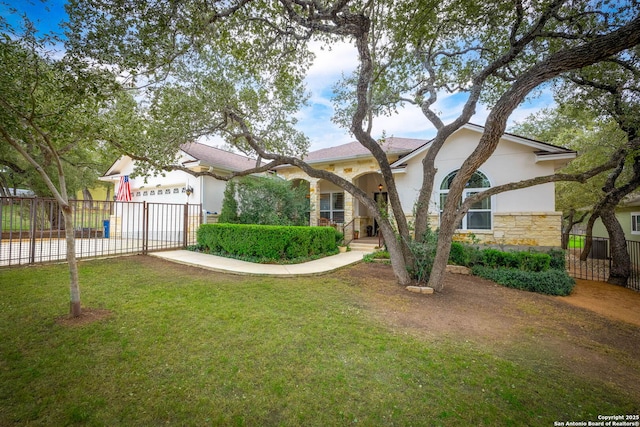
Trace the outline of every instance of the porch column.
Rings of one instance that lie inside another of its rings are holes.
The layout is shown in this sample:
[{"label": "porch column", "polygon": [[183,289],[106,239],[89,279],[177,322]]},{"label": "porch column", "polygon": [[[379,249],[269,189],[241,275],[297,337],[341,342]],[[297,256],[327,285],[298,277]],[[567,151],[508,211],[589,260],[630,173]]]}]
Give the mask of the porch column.
[{"label": "porch column", "polygon": [[311,178],[309,181],[310,199],[310,226],[317,226],[319,221],[320,211],[320,187],[318,179]]}]

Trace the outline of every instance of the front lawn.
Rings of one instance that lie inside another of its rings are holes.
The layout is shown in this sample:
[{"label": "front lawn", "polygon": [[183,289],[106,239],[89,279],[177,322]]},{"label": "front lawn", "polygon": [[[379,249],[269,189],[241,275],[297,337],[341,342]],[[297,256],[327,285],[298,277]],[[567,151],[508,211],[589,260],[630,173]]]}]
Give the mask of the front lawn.
[{"label": "front lawn", "polygon": [[[496,347],[478,344],[458,336],[439,336],[436,340],[383,321],[363,298],[367,290],[351,282],[347,273],[309,278],[261,278],[226,275],[172,264],[148,257],[140,256],[80,263],[83,306],[112,311],[108,319],[72,327],[55,321],[68,307],[68,271],[65,265],[0,270],[0,425],[247,425],[252,426],[285,425],[457,425],[464,426],[529,425],[552,426],[554,421],[597,420],[598,414],[637,414],[640,400],[620,389],[558,368],[547,357],[539,364],[529,347],[522,358],[505,357]],[[407,309],[400,299],[398,311]]]}]

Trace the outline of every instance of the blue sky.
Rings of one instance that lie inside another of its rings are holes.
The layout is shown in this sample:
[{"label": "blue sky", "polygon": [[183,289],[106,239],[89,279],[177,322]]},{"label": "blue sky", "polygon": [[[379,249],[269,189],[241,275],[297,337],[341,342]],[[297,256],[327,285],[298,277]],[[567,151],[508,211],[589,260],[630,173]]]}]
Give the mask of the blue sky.
[{"label": "blue sky", "polygon": [[[307,90],[311,93],[310,105],[297,114],[298,123],[297,127],[307,135],[311,142],[310,151],[350,142],[354,140],[349,133],[332,122],[333,108],[331,102],[333,84],[345,73],[349,73],[357,67],[357,57],[355,48],[351,45],[345,43],[334,46],[331,51],[315,49],[317,59],[309,71],[307,79]],[[435,135],[435,130],[417,107],[407,106],[392,117],[382,117],[375,120],[373,128],[373,136],[377,138],[384,134],[391,136],[430,139]],[[64,9],[65,0],[50,0],[44,3],[38,0],[10,0],[4,4],[0,2],[0,12],[4,18],[9,17],[9,7],[14,7],[28,16],[42,32],[55,31],[66,16]],[[441,93],[435,108],[446,123],[458,115],[465,98],[464,94],[449,94]],[[554,103],[551,94],[543,91],[542,95],[526,103],[516,110],[509,121],[509,125],[521,120],[530,114]],[[471,121],[480,125],[484,124],[488,111],[480,105]]]}]

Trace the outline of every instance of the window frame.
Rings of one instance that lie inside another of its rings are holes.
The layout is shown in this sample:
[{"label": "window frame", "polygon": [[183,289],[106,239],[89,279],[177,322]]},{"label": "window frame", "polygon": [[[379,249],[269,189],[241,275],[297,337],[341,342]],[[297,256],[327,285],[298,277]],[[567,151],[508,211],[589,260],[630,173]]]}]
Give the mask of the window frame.
[{"label": "window frame", "polygon": [[[632,212],[630,213],[631,225],[631,234],[636,235],[640,235],[640,212]],[[635,217],[635,222],[634,220]]]},{"label": "window frame", "polygon": [[[320,203],[319,210],[320,218],[324,218],[328,219],[333,223],[343,224],[345,216],[345,202],[344,191],[332,191],[330,192],[324,192],[320,193]],[[322,197],[329,195],[329,209],[322,209]],[[338,196],[342,196],[342,208],[336,208],[335,205],[338,200]],[[338,213],[343,213],[340,219],[336,221],[335,214]],[[327,215],[329,216],[323,216],[323,214]]]},{"label": "window frame", "polygon": [[[471,207],[467,212],[458,225],[457,230],[485,232],[493,230],[493,196],[491,196],[477,203],[483,205],[488,204],[488,207],[475,208]],[[449,192],[448,184],[446,189],[442,187],[448,182],[452,180],[459,171],[459,169],[447,174],[441,182],[438,195],[439,209],[439,220],[441,220],[444,205]],[[475,194],[489,189],[492,185],[490,180],[484,172],[477,170],[467,184],[473,181],[475,175],[478,174],[489,185],[484,187],[465,187],[462,194],[462,200],[465,200],[469,197]],[[470,216],[477,213],[489,213],[489,228],[469,228]]]}]

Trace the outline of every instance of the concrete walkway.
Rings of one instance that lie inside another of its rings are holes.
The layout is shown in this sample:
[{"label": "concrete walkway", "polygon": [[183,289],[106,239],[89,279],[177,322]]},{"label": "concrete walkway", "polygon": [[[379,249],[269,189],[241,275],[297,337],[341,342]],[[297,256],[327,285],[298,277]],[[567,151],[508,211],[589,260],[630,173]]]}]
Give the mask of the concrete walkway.
[{"label": "concrete walkway", "polygon": [[362,261],[363,256],[367,251],[354,250],[299,264],[260,264],[184,250],[174,250],[176,251],[153,252],[148,255],[178,263],[220,272],[244,275],[254,275],[288,277],[324,274]]}]

